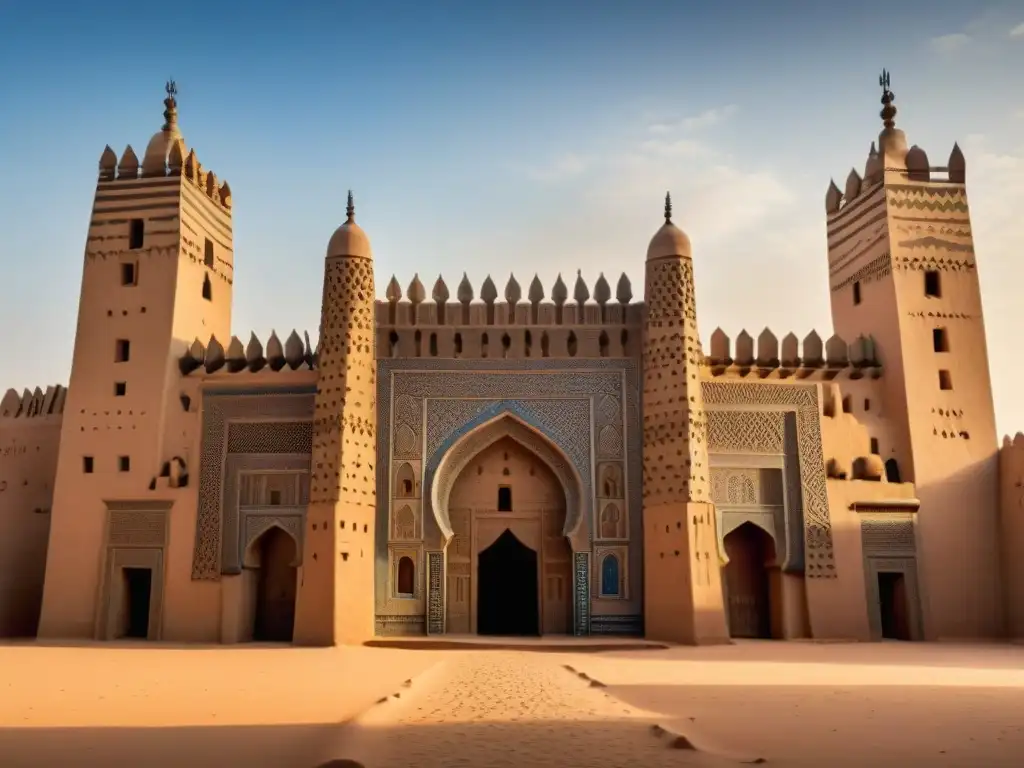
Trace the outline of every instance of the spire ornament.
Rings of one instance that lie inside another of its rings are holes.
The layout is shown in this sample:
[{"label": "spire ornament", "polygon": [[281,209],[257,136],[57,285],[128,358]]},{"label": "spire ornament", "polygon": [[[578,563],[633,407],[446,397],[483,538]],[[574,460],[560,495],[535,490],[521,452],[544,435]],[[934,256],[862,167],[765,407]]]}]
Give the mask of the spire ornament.
[{"label": "spire ornament", "polygon": [[354,218],[355,212],[353,195],[350,189],[347,196],[347,208],[346,206],[347,222],[345,223],[354,223]]},{"label": "spire ornament", "polygon": [[666,223],[671,223],[672,209],[671,197],[669,192],[666,192],[665,201],[665,205],[664,214]]},{"label": "spire ornament", "polygon": [[178,91],[175,79],[171,78],[165,84],[165,89],[166,97],[164,101],[165,109],[163,114],[165,122],[162,128],[163,131],[177,131],[177,109],[176,98]]},{"label": "spire ornament", "polygon": [[894,119],[897,113],[897,109],[893,103],[895,97],[893,92],[890,89],[891,83],[889,70],[883,69],[879,79],[879,85],[883,90],[881,101],[883,107],[879,114],[882,118],[884,127],[889,130],[893,129],[895,125]]}]

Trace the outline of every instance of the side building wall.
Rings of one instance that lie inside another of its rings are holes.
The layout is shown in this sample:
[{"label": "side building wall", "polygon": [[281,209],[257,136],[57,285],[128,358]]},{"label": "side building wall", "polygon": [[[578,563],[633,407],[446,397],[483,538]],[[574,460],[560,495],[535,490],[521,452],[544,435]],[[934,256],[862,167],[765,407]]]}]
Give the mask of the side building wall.
[{"label": "side building wall", "polygon": [[1000,540],[1001,548],[999,554],[1001,560],[1007,632],[1010,639],[1024,642],[1024,559],[1021,555],[1024,551],[1024,434],[1018,432],[1012,440],[1008,437],[1004,438],[1000,452]]},{"label": "side building wall", "polygon": [[54,480],[56,472],[65,391],[63,387],[56,386],[21,394],[9,389],[0,403],[0,637],[31,637],[36,635],[42,599]]}]

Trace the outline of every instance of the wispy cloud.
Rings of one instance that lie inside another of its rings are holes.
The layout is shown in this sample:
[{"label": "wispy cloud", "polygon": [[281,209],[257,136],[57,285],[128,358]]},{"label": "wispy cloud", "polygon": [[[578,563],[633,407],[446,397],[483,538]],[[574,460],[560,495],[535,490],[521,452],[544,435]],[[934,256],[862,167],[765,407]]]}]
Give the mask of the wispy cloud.
[{"label": "wispy cloud", "polygon": [[947,34],[932,38],[929,42],[932,49],[938,53],[947,54],[954,53],[963,49],[971,43],[973,38],[965,32]]},{"label": "wispy cloud", "polygon": [[1024,39],[1024,23],[1022,23],[1011,29],[1009,33],[1009,37],[1016,39]]},{"label": "wispy cloud", "polygon": [[725,106],[708,109],[698,114],[674,121],[660,121],[652,123],[648,128],[651,133],[664,134],[680,131],[697,131],[718,125],[734,116],[738,110],[737,105],[725,105]]}]

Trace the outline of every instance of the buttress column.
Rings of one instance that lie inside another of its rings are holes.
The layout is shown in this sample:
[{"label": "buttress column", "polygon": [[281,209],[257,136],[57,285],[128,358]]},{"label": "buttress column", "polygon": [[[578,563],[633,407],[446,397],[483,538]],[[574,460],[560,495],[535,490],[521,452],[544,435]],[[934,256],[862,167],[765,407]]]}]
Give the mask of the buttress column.
[{"label": "buttress column", "polygon": [[374,635],[374,522],[376,511],[376,424],[375,295],[372,253],[368,237],[355,222],[353,200],[349,192],[346,222],[331,237],[325,262],[318,358],[319,375],[315,403],[309,504],[307,508],[293,642],[304,645],[325,646],[362,643]]},{"label": "buttress column", "polygon": [[643,342],[643,490],[645,633],[650,639],[693,644],[728,642],[728,631],[724,612],[714,507],[711,501],[706,419],[700,383],[700,353],[690,239],[671,220],[671,199],[666,195],[665,222],[649,244],[645,272],[645,316]]}]

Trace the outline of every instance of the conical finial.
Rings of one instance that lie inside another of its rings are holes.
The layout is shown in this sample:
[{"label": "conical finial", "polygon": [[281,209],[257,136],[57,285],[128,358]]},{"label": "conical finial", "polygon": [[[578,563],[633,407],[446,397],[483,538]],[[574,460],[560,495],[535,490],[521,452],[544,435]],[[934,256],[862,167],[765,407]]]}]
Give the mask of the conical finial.
[{"label": "conical finial", "polygon": [[887,129],[893,129],[896,125],[894,119],[897,113],[897,110],[893,103],[895,97],[893,93],[890,89],[891,83],[889,70],[883,69],[879,79],[879,85],[883,90],[881,101],[883,107],[880,114],[883,120],[884,127]]},{"label": "conical finial", "polygon": [[671,197],[669,192],[666,192],[665,201],[665,208],[664,212],[666,223],[671,223],[672,209]]},{"label": "conical finial", "polygon": [[177,117],[176,102],[177,88],[176,83],[172,77],[165,84],[166,97],[164,101],[165,109],[163,115],[165,119],[165,123],[161,129],[165,131],[173,131],[177,129]]},{"label": "conical finial", "polygon": [[353,223],[355,211],[354,206],[354,200],[353,195],[350,189],[347,196],[347,206],[346,210],[347,218],[347,223]]}]

